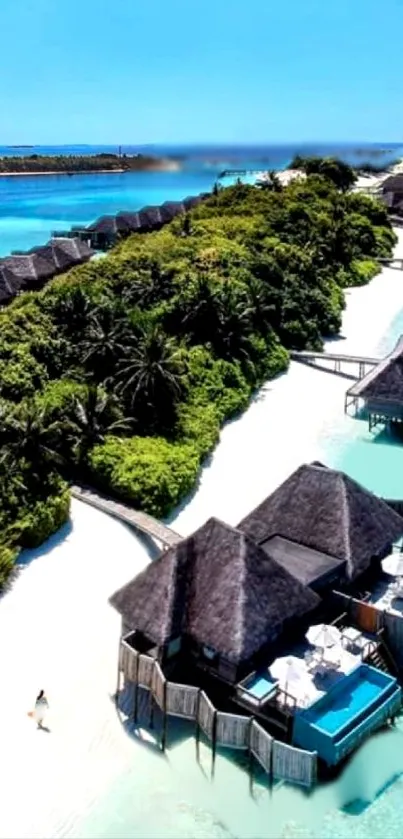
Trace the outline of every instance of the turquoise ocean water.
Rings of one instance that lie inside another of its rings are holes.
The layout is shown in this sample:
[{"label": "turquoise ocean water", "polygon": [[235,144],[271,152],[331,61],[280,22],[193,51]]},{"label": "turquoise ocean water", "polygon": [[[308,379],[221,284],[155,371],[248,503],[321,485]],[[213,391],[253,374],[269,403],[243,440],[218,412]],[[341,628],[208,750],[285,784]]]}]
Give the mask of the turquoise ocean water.
[{"label": "turquoise ocean water", "polygon": [[[92,222],[102,214],[116,213],[122,210],[136,210],[147,205],[159,204],[166,200],[176,200],[211,189],[218,174],[228,168],[238,169],[259,168],[281,169],[289,163],[296,152],[309,153],[338,154],[350,161],[370,159],[387,164],[402,152],[397,144],[382,145],[385,151],[381,156],[376,145],[368,146],[368,153],[358,159],[355,147],[306,147],[299,149],[294,146],[226,147],[170,147],[154,146],[145,148],[124,146],[122,152],[146,151],[156,155],[172,155],[180,157],[183,168],[177,172],[154,172],[94,175],[15,177],[0,177],[0,257],[14,250],[23,250],[45,242],[53,230],[68,228],[75,224]],[[0,146],[0,155],[52,154],[88,154],[108,151],[117,152],[118,147],[94,146],[79,146],[16,148]]]},{"label": "turquoise ocean water", "polygon": [[[140,761],[138,749],[133,759],[133,770],[117,780],[90,813],[77,814],[78,822],[66,835],[88,839],[107,839],[195,837],[238,837],[242,839],[273,839],[277,837],[308,837],[312,839],[360,837],[403,837],[403,726],[372,738],[354,757],[337,781],[317,789],[310,795],[283,785],[269,790],[263,778],[257,775],[253,796],[249,792],[248,778],[243,757],[218,755],[214,780],[210,778],[210,752],[202,747],[200,768],[195,761],[193,737],[185,730],[163,757],[144,746]],[[130,175],[83,175],[71,177],[0,178],[0,255],[42,243],[47,239],[52,229],[92,220],[100,215],[181,198],[211,188],[217,174],[230,159],[217,153],[210,162],[195,155],[179,173],[138,173]],[[322,443],[326,462],[345,471],[375,491],[387,497],[403,497],[403,448],[385,434],[369,435],[365,422],[344,419],[325,430]],[[403,312],[399,312],[378,346],[379,355],[389,350],[403,330]],[[292,150],[277,150],[269,168],[281,168],[292,155]],[[257,157],[250,154],[243,164]]]}]

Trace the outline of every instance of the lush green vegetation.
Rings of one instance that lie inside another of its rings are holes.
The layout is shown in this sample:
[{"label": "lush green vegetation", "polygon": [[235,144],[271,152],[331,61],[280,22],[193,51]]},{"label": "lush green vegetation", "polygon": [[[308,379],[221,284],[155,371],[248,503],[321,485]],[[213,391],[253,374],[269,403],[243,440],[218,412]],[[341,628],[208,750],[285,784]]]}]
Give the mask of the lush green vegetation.
[{"label": "lush green vegetation", "polygon": [[323,336],[335,335],[340,328],[345,286],[365,282],[376,269],[376,257],[390,254],[395,240],[384,208],[369,197],[345,192],[329,175],[311,175],[282,189],[275,181],[263,190],[241,185],[216,191],[190,215],[179,217],[161,231],[124,240],[103,259],[83,266],[52,282],[43,292],[22,296],[0,314],[0,408],[1,412],[0,487],[0,579],[9,572],[18,546],[39,543],[66,518],[68,506],[67,480],[87,480],[158,516],[165,515],[194,486],[202,460],[215,445],[222,422],[244,409],[257,386],[286,369],[289,348],[321,348]]},{"label": "lush green vegetation", "polygon": [[9,156],[0,158],[0,173],[50,173],[54,172],[67,173],[72,173],[106,171],[117,171],[150,170],[164,167],[164,161],[150,155],[120,156],[108,153],[103,153],[95,155],[68,155],[48,156],[35,154],[24,156]]},{"label": "lush green vegetation", "polygon": [[308,175],[318,174],[330,179],[339,190],[346,191],[354,185],[356,178],[355,170],[347,164],[340,160],[335,158],[307,157],[296,155],[293,160],[290,166],[291,169],[301,169]]}]

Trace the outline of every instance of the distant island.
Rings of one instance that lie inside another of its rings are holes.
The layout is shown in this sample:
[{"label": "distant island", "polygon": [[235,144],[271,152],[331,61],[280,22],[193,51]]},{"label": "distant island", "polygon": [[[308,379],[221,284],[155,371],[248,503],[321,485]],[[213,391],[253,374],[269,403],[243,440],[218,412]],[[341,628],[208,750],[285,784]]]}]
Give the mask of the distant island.
[{"label": "distant island", "polygon": [[36,154],[20,156],[8,156],[0,158],[0,176],[29,175],[59,174],[104,173],[110,172],[121,173],[136,171],[175,171],[180,168],[179,160],[139,154],[129,156],[106,153],[91,155],[40,155]]}]

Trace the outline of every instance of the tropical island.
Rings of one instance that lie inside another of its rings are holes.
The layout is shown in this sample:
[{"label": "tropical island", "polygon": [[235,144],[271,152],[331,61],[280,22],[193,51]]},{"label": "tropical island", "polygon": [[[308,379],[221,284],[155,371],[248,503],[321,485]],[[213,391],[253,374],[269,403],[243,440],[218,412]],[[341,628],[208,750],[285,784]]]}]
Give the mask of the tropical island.
[{"label": "tropical island", "polygon": [[92,155],[40,155],[36,154],[20,156],[6,156],[0,158],[0,176],[27,175],[62,174],[101,173],[113,172],[120,173],[139,171],[154,171],[175,170],[179,168],[179,162],[176,160],[140,154],[132,155],[104,153]]},{"label": "tropical island", "polygon": [[324,338],[339,333],[345,288],[366,283],[380,270],[376,259],[390,256],[396,239],[384,205],[370,196],[348,191],[345,166],[335,161],[324,170],[293,181],[283,188],[275,177],[263,188],[240,185],[216,190],[194,210],[177,218],[158,232],[129,236],[100,260],[78,267],[50,283],[43,291],[20,295],[0,316],[1,333],[0,404],[2,415],[0,514],[1,523],[0,578],[4,583],[21,548],[40,544],[67,519],[69,512],[69,481],[85,482],[158,517],[166,516],[195,485],[202,462],[216,444],[222,423],[245,409],[253,393],[265,381],[287,370],[290,349],[321,348]]}]

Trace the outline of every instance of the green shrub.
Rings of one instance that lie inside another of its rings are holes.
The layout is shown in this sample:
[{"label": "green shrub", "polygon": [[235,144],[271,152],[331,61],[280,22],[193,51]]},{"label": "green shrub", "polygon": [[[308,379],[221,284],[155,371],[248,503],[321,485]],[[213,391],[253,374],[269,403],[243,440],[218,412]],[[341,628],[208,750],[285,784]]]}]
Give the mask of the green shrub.
[{"label": "green shrub", "polygon": [[20,541],[21,547],[28,548],[33,548],[39,546],[54,533],[58,531],[63,524],[65,524],[69,517],[70,507],[70,492],[66,484],[60,485],[59,483],[58,493],[37,501],[29,510],[21,522],[21,534]]},{"label": "green shrub", "polygon": [[214,447],[218,441],[220,433],[220,421],[215,404],[197,405],[188,404],[181,407],[179,411],[178,424],[178,436],[185,442],[191,442],[197,449],[201,460],[207,456]]},{"label": "green shrub", "polygon": [[14,548],[7,545],[0,545],[0,589],[3,587],[13,568],[17,557],[17,550]]},{"label": "green shrub", "polygon": [[350,281],[350,285],[358,286],[365,285],[375,276],[380,272],[380,266],[376,261],[368,259],[361,260],[353,260],[351,268]]},{"label": "green shrub", "polygon": [[192,488],[196,479],[199,467],[199,452],[197,446],[189,443],[171,443],[162,438],[135,437],[123,439],[111,436],[101,445],[95,446],[90,455],[90,462],[94,482],[102,487],[107,487],[116,494],[136,507],[160,518],[166,516],[172,509]]}]

